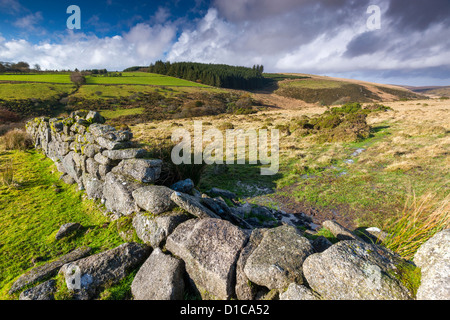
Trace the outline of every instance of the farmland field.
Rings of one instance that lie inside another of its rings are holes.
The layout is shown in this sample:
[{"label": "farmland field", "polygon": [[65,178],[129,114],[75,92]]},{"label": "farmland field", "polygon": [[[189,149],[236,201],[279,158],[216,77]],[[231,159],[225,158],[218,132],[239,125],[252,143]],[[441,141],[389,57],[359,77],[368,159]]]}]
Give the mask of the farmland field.
[{"label": "farmland field", "polygon": [[0,85],[0,99],[6,100],[17,99],[28,99],[32,98],[37,99],[42,99],[44,100],[54,98],[64,94],[70,94],[74,89],[74,85],[64,84],[57,84],[35,83],[4,83]]},{"label": "farmland field", "polygon": [[0,74],[0,81],[5,81],[26,82],[37,82],[54,83],[71,84],[69,73],[56,73],[54,74]]}]

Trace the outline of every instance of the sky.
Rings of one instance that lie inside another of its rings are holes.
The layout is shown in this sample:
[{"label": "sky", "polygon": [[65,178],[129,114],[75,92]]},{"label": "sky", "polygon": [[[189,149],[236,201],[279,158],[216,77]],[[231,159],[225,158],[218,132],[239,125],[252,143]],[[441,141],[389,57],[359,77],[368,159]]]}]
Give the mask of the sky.
[{"label": "sky", "polygon": [[[204,0],[146,1],[126,0],[68,0],[49,1],[27,0],[0,0],[0,61],[11,62],[24,61],[48,70],[105,68],[119,71],[132,66],[146,66],[158,60],[169,61],[191,61],[207,63],[220,63],[250,67],[256,64],[263,64],[266,72],[306,73],[356,79],[382,83],[418,86],[450,85],[450,0]],[[80,7],[80,29],[69,29],[66,22],[73,14],[66,11],[71,4]],[[380,11],[367,10],[375,5]]]}]

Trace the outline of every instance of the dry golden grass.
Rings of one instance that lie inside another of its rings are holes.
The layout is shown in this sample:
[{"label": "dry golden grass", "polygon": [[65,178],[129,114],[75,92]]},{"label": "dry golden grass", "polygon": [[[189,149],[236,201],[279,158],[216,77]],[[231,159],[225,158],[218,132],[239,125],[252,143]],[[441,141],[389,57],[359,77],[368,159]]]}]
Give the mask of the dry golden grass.
[{"label": "dry golden grass", "polygon": [[396,217],[386,223],[384,230],[390,235],[383,241],[383,245],[388,248],[399,254],[405,258],[411,260],[419,247],[438,232],[450,227],[450,193],[442,200],[438,199],[435,193],[429,192],[417,199],[414,195],[407,202],[402,212]]},{"label": "dry golden grass", "polygon": [[[447,157],[450,149],[450,103],[442,100],[427,100],[425,101],[393,102],[387,103],[394,111],[371,114],[368,118],[368,123],[375,127],[389,123],[391,135],[373,146],[360,157],[360,161],[370,164],[385,164],[388,171],[402,170],[407,171],[412,169],[426,166],[429,161],[430,157]],[[193,120],[203,120],[203,130],[217,128],[223,131],[232,125],[236,129],[272,129],[290,124],[304,116],[312,116],[323,113],[327,108],[312,105],[302,104],[299,108],[295,109],[290,105],[284,110],[275,109],[251,115],[229,115],[225,114],[195,119],[176,119],[177,126],[173,125],[174,121],[157,121],[150,123],[137,125],[132,128],[136,138],[143,142],[151,143],[157,139],[170,139],[172,132],[178,127],[182,127],[193,133]],[[313,137],[304,137],[300,130],[294,131],[289,134],[282,133],[280,140],[280,150],[281,156],[284,160],[297,159],[301,165],[316,159],[318,165],[324,165],[342,154],[344,148],[341,143],[326,144],[327,148],[319,148],[319,154],[314,154],[317,144]],[[445,160],[443,165],[449,166],[448,160]],[[423,107],[426,102],[427,107]],[[302,156],[306,153],[306,157]]]}]

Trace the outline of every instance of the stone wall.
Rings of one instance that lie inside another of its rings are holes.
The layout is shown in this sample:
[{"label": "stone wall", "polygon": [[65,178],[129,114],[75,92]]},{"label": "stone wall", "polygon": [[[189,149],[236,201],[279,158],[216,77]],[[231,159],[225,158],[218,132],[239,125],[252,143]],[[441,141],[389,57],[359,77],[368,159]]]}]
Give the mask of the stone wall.
[{"label": "stone wall", "polygon": [[139,211],[130,193],[138,188],[154,182],[158,179],[161,172],[162,160],[145,159],[147,152],[140,148],[133,148],[132,133],[126,130],[119,130],[104,124],[105,120],[98,112],[76,111],[66,118],[48,118],[42,117],[34,119],[26,124],[26,130],[34,140],[36,148],[41,150],[48,157],[54,161],[63,181],[69,184],[77,183],[80,190],[85,190],[90,199],[100,199],[115,218]]}]

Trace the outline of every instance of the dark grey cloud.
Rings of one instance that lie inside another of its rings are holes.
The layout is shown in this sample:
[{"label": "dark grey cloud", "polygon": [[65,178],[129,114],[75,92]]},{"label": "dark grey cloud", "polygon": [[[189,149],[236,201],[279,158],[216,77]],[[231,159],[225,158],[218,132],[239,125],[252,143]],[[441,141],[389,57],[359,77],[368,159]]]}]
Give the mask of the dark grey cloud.
[{"label": "dark grey cloud", "polygon": [[386,13],[387,18],[391,20],[395,26],[399,31],[416,30],[425,30],[434,24],[443,24],[450,27],[450,0],[391,0],[389,3],[389,7]]},{"label": "dark grey cloud", "polygon": [[347,46],[347,50],[344,55],[349,58],[355,57],[368,54],[372,54],[380,49],[384,50],[386,46],[386,42],[384,38],[380,33],[369,31],[370,32],[365,32],[355,37],[349,42]]}]

